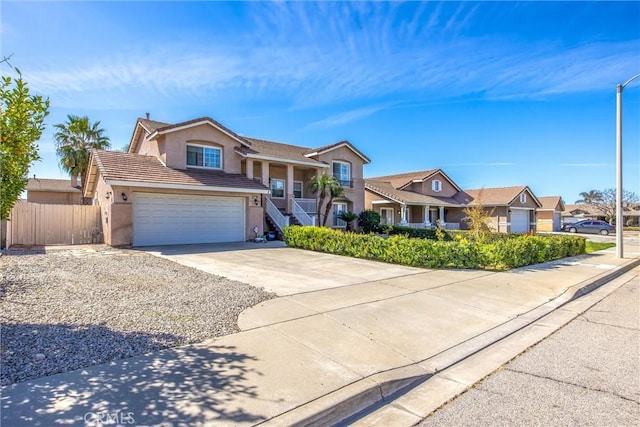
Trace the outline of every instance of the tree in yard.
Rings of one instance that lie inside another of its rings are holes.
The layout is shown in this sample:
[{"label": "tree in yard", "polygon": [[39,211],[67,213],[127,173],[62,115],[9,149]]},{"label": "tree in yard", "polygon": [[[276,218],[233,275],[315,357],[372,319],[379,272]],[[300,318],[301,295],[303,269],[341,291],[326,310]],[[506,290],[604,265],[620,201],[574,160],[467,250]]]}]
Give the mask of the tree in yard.
[{"label": "tree in yard", "polygon": [[[609,188],[597,193],[600,195],[599,199],[589,204],[594,210],[602,214],[607,222],[611,223],[615,220],[616,210],[616,188]],[[639,198],[637,194],[631,191],[623,190],[622,205],[623,210],[629,209],[632,203],[638,203]]]},{"label": "tree in yard", "polygon": [[13,206],[26,186],[28,170],[33,162],[40,159],[36,142],[40,139],[44,128],[44,120],[49,112],[49,100],[37,95],[30,95],[27,83],[23,79],[19,69],[11,67],[6,58],[1,61],[10,66],[16,73],[18,77],[2,76],[0,83],[0,219],[6,220]]},{"label": "tree in yard", "polygon": [[329,213],[333,205],[333,201],[336,199],[346,199],[344,189],[336,178],[332,176],[330,177],[329,186],[326,188],[329,194],[329,198],[325,206],[325,210],[323,219],[322,224],[323,228],[325,226],[329,216]]},{"label": "tree in yard", "polygon": [[481,190],[473,205],[467,205],[463,210],[466,216],[463,221],[467,223],[469,227],[471,235],[478,240],[482,240],[486,234],[491,232],[492,230],[490,226],[490,219],[495,209],[487,210],[482,202],[482,197],[483,191]]},{"label": "tree in yard", "polygon": [[581,192],[579,195],[581,198],[575,201],[576,204],[591,204],[599,201],[602,197],[602,193],[596,190],[591,190],[587,192]]},{"label": "tree in yard", "polygon": [[343,211],[339,213],[338,218],[341,220],[346,222],[346,231],[350,231],[352,230],[351,223],[357,219],[358,219],[358,215],[352,212],[348,211]]},{"label": "tree in yard", "polygon": [[[324,174],[312,177],[309,184],[309,187],[312,193],[318,195],[318,200],[317,211],[320,218],[320,224],[325,227],[329,216],[333,201],[335,199],[344,197],[344,191],[339,182],[335,177]],[[328,195],[329,198],[326,204],[325,204]]]},{"label": "tree in yard", "polygon": [[106,149],[110,147],[110,143],[109,139],[105,134],[105,130],[99,127],[101,122],[97,121],[92,124],[87,116],[81,117],[72,115],[68,115],[65,123],[53,125],[57,130],[54,136],[56,143],[56,152],[58,156],[61,167],[73,177],[80,177],[83,187],[85,180],[85,174],[88,168],[89,157],[92,149]]}]

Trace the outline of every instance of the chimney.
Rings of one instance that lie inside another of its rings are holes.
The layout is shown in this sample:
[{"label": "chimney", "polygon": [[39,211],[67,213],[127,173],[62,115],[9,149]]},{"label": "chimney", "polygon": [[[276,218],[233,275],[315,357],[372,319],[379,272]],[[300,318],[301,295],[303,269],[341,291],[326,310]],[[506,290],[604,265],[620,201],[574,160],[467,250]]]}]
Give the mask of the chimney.
[{"label": "chimney", "polygon": [[148,112],[144,113],[146,114],[146,119],[149,120],[150,118],[150,113]]},{"label": "chimney", "polygon": [[77,176],[73,175],[71,175],[71,186],[73,187],[77,187],[78,185],[78,183]]}]

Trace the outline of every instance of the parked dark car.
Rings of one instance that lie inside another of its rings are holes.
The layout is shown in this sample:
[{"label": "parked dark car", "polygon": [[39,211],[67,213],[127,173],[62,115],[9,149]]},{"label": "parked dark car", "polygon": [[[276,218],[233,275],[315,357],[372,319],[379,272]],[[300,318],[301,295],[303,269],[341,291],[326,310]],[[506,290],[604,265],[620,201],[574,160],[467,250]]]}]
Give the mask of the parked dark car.
[{"label": "parked dark car", "polygon": [[591,233],[596,234],[607,235],[611,232],[615,232],[615,227],[609,224],[604,221],[598,220],[584,220],[575,223],[565,224],[564,230],[573,233]]}]

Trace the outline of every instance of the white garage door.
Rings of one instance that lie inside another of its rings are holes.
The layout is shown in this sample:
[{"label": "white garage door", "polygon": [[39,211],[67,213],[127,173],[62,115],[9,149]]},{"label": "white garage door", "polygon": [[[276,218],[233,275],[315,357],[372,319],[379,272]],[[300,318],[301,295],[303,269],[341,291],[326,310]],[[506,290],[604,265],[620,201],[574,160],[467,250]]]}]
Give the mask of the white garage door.
[{"label": "white garage door", "polygon": [[236,242],[245,240],[244,198],[238,197],[174,195],[145,193],[134,193],[133,214],[133,246],[209,243]]},{"label": "white garage door", "polygon": [[512,209],[511,214],[511,232],[516,233],[525,233],[529,231],[529,210],[517,209]]}]

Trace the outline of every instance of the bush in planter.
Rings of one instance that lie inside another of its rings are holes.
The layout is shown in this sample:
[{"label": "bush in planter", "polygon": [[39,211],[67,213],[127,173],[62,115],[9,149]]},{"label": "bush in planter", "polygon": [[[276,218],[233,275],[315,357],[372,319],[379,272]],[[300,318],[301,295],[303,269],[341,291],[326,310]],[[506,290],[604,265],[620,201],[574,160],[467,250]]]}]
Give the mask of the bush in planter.
[{"label": "bush in planter", "polygon": [[372,210],[364,210],[359,214],[358,219],[358,225],[364,233],[372,233],[378,231],[380,224],[380,214]]}]

